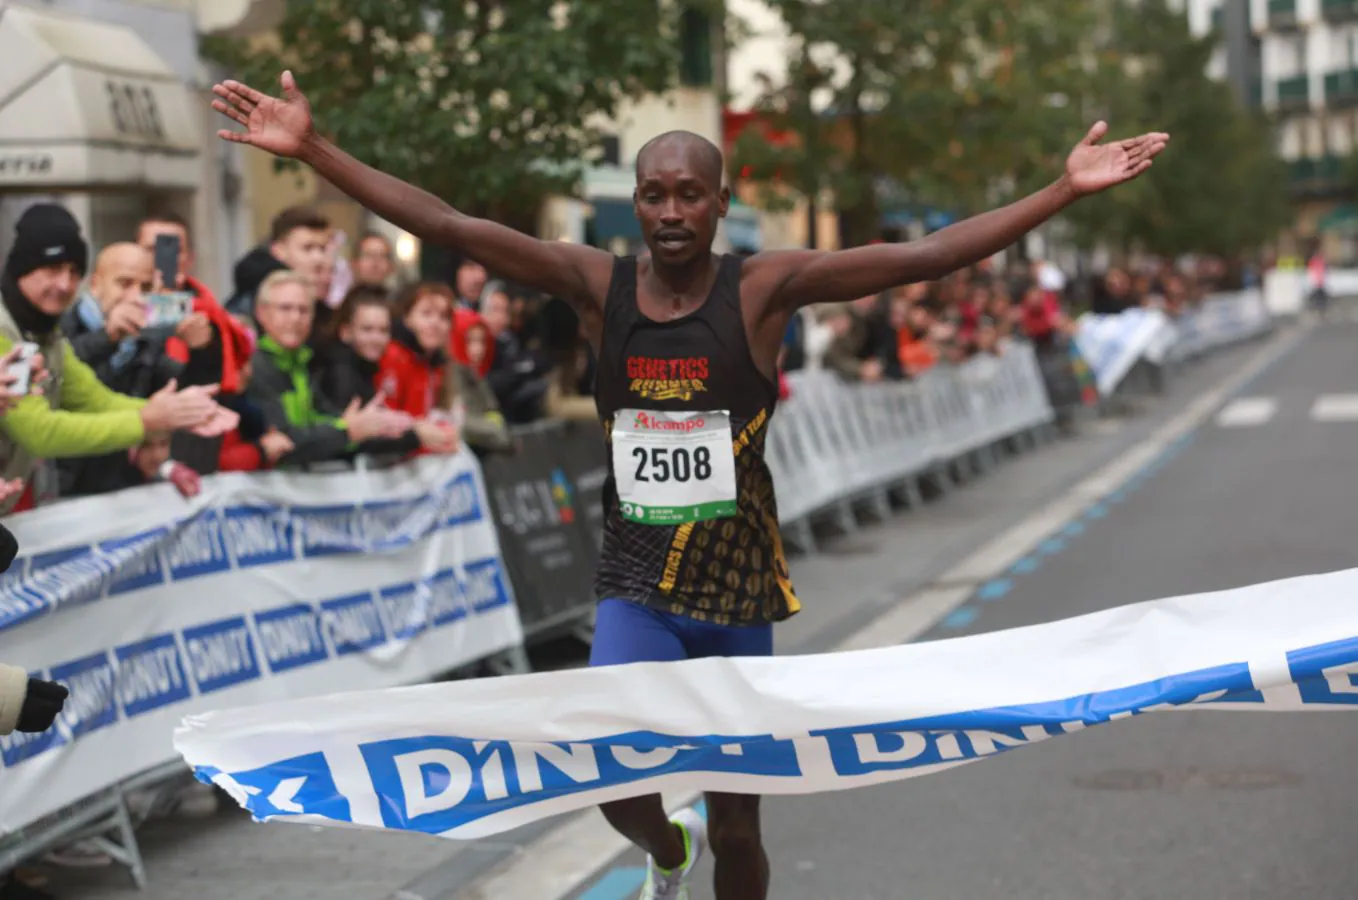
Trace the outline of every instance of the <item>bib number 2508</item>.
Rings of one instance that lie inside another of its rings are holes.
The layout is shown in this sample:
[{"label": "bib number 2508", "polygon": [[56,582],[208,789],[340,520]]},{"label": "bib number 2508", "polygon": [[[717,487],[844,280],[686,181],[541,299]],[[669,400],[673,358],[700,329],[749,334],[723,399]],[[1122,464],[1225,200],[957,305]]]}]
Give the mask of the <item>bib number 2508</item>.
[{"label": "bib number 2508", "polygon": [[737,515],[738,510],[731,425],[727,411],[663,412],[644,410],[621,410],[615,415],[612,436],[613,469],[623,518],[643,524],[669,526]]},{"label": "bib number 2508", "polygon": [[662,447],[633,447],[632,454],[636,462],[635,478],[637,482],[649,482],[664,483],[672,480],[679,483],[686,483],[691,480],[706,481],[713,475],[711,453],[707,447],[699,446],[691,450],[685,447],[666,448]]}]

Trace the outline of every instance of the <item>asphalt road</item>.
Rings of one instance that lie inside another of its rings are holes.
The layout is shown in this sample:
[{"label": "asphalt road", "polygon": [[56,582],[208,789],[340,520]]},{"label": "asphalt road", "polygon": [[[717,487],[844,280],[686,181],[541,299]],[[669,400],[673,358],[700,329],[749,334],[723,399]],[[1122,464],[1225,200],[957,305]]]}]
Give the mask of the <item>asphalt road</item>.
[{"label": "asphalt road", "polygon": [[[978,900],[1160,898],[1304,898],[1348,900],[1358,895],[1358,862],[1351,825],[1358,785],[1349,768],[1356,722],[1345,715],[1220,712],[1167,713],[1116,723],[934,776],[863,790],[766,801],[766,833],[777,900]],[[1240,392],[1230,428],[1213,419],[1171,450],[1152,475],[1112,497],[1079,534],[1006,579],[1008,588],[971,601],[923,639],[995,630],[1046,621],[1153,598],[1227,588],[1358,565],[1358,539],[1353,512],[1358,504],[1358,326],[1347,324],[1319,329]],[[1317,421],[1312,411],[1319,396],[1349,394],[1354,408],[1346,415],[1344,399],[1330,403],[1340,420]],[[576,896],[605,900],[613,874],[606,874]],[[712,898],[706,870],[695,887],[694,900]],[[639,854],[628,853],[614,866],[640,866]]]}]

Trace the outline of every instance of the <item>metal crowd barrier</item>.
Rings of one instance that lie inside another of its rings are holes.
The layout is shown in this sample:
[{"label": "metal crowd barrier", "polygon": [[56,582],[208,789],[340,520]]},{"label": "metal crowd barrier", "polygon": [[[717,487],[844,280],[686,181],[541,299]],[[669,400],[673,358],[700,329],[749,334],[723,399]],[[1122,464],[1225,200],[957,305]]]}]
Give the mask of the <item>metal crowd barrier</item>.
[{"label": "metal crowd barrier", "polygon": [[1001,441],[1049,426],[1054,419],[1032,346],[1012,344],[1001,357],[978,357],[959,367],[940,367],[909,383],[848,384],[825,370],[790,374],[791,399],[781,406],[768,434],[767,459],[774,478],[780,519],[789,536],[805,550],[815,549],[811,521],[828,513],[843,527],[853,526],[852,504],[866,500],[882,511],[889,507],[889,492],[900,489],[913,499],[918,496],[918,478],[937,474],[959,461],[970,459],[977,468],[984,469],[994,458],[993,448]]},{"label": "metal crowd barrier", "polygon": [[1228,345],[1265,335],[1274,328],[1274,320],[1261,292],[1256,289],[1230,293],[1215,294],[1209,297],[1197,308],[1174,321],[1177,337],[1167,356],[1167,363],[1175,365]]}]

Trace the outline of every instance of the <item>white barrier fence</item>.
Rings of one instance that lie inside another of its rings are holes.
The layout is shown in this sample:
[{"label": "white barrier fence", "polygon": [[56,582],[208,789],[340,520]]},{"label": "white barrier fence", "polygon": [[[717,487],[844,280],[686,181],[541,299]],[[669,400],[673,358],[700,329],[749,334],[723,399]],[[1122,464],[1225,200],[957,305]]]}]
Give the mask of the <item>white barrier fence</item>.
[{"label": "white barrier fence", "polygon": [[957,368],[933,370],[914,382],[849,385],[828,371],[793,372],[789,377],[792,397],[781,406],[770,428],[766,457],[775,481],[780,520],[788,526],[835,505],[890,486],[989,445],[1005,437],[1052,422],[1053,416],[1032,347],[1015,343],[999,358],[977,358]]},{"label": "white barrier fence", "polygon": [[314,475],[225,475],[208,480],[206,494],[190,506],[164,485],[60,503],[9,520],[24,553],[4,579],[0,601],[0,659],[71,687],[71,698],[53,729],[38,735],[17,733],[0,740],[0,834],[11,832],[176,756],[170,740],[174,724],[193,711],[417,682],[521,645],[522,632],[475,457],[465,453],[381,471]]},{"label": "white barrier fence", "polygon": [[1273,317],[1260,290],[1252,289],[1244,291],[1212,295],[1203,302],[1200,307],[1176,321],[1177,338],[1169,354],[1169,362],[1179,362],[1227,345],[1261,336],[1273,328]]}]

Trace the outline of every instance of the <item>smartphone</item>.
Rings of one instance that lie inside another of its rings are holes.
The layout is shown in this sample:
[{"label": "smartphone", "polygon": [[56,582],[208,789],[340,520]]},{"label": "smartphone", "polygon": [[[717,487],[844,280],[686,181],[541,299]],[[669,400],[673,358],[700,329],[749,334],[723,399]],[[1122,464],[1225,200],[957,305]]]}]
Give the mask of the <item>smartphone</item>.
[{"label": "smartphone", "polygon": [[160,272],[163,286],[166,290],[173,291],[178,287],[179,263],[181,248],[180,238],[176,235],[166,234],[158,234],[155,240],[153,255],[155,268]]},{"label": "smartphone", "polygon": [[192,307],[193,295],[187,292],[168,291],[145,295],[147,313],[146,328],[177,325],[190,314]]},{"label": "smartphone", "polygon": [[18,344],[19,352],[16,358],[9,366],[7,372],[15,377],[15,382],[7,389],[13,396],[26,396],[31,388],[31,372],[32,358],[40,352],[37,344],[29,342]]}]

